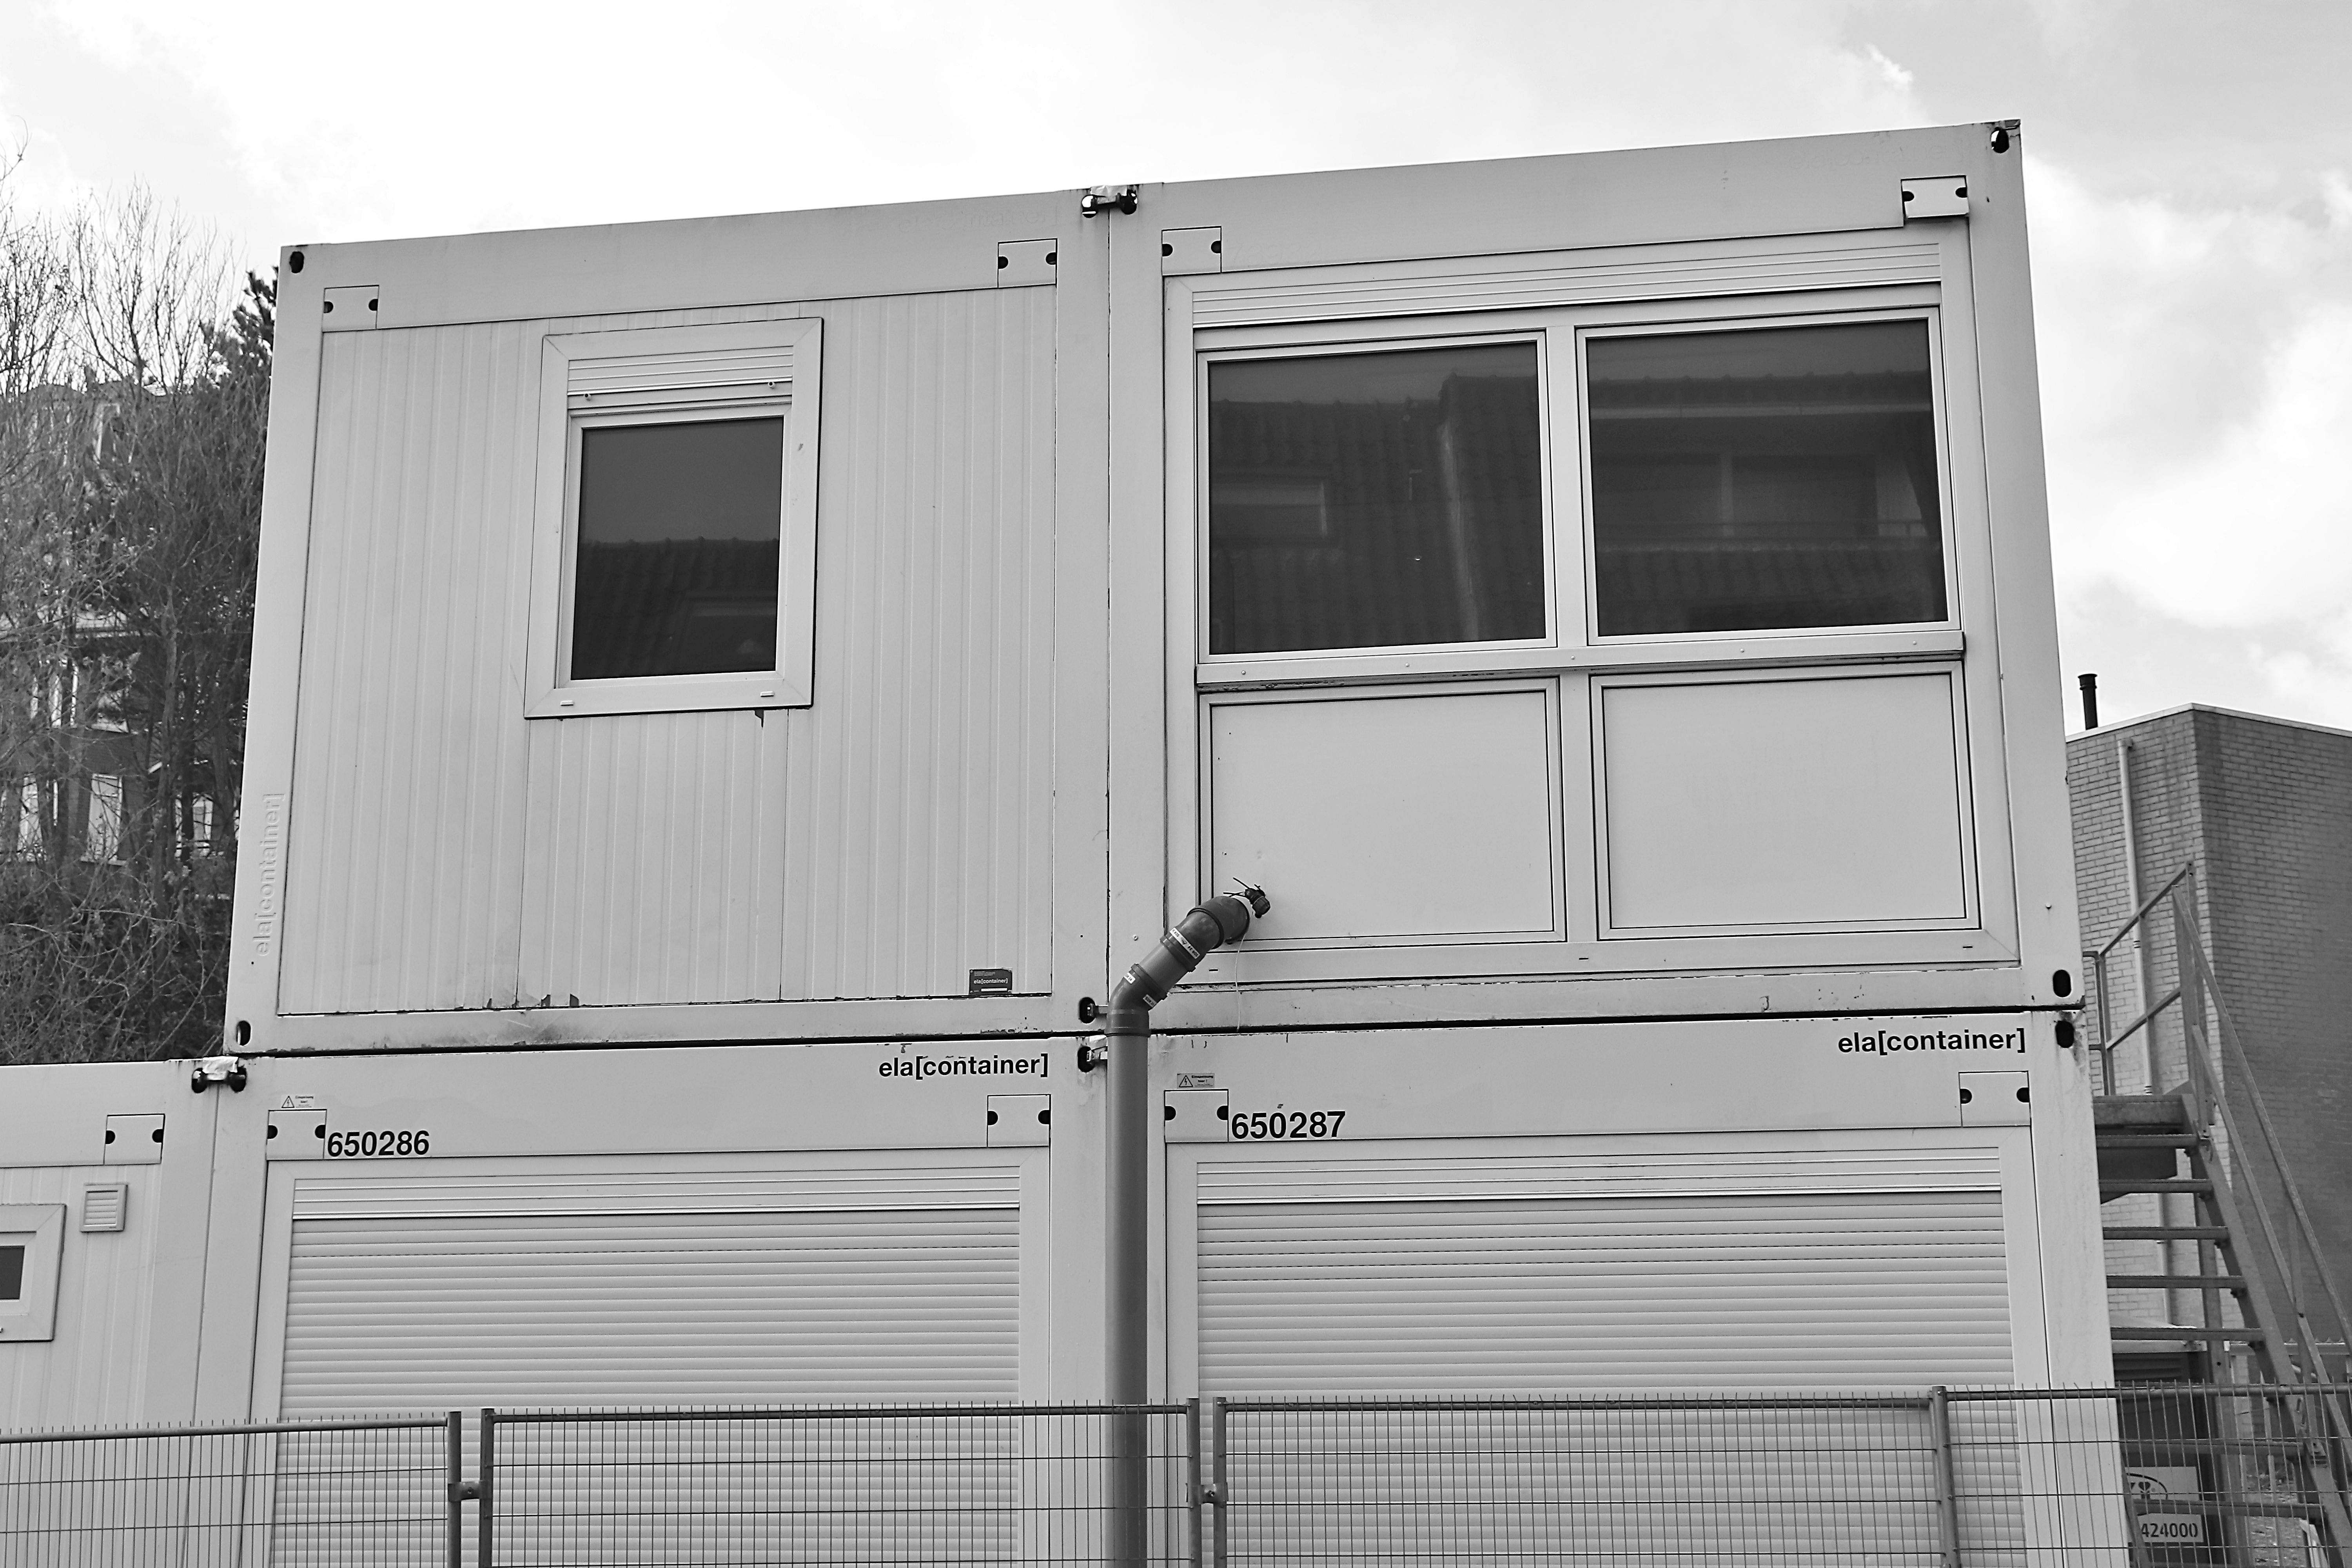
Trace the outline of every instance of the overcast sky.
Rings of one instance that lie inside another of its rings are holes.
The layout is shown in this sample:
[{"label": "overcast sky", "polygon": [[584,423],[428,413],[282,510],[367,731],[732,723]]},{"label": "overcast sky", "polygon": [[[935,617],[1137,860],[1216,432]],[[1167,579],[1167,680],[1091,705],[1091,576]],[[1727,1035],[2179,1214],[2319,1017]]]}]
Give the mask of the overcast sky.
[{"label": "overcast sky", "polygon": [[259,268],[285,243],[878,202],[1057,187],[2023,118],[2065,674],[2096,669],[2110,719],[2198,700],[2352,728],[2352,6],[2342,0],[1748,0],[1738,3],[1434,0],[957,3],[942,0],[531,5],[415,0],[378,7],[232,5],[200,0],[0,0],[0,136],[25,150],[9,194],[37,206],[142,180]]}]

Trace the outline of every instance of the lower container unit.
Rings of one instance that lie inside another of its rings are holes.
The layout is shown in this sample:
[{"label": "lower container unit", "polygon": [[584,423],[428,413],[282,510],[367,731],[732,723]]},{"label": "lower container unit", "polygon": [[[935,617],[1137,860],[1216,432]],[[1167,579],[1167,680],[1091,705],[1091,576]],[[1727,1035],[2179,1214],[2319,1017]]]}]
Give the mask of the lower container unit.
[{"label": "lower container unit", "polygon": [[[186,1068],[47,1069],[0,1105],[0,1184],[79,1214],[105,1197],[105,1128],[121,1114],[163,1115],[174,1136],[134,1179],[123,1235],[62,1226],[52,1338],[0,1344],[1,1415],[15,1427],[137,1420],[277,1420],[446,1409],[1095,1399],[1105,1377],[1105,1084],[1070,1038],[253,1058],[241,1089],[191,1089]],[[2105,1381],[2106,1348],[2084,1069],[2042,1019],[2016,1016],[1822,1018],[1163,1037],[1153,1041],[1153,1112],[1161,1139],[1152,1289],[1159,1397],[1838,1390]]]}]

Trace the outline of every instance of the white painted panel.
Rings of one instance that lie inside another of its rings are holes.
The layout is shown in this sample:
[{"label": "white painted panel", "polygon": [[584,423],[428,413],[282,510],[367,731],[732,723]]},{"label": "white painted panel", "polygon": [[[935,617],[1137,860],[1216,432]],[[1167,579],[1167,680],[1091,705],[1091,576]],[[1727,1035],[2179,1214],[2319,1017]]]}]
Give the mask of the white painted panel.
[{"label": "white painted panel", "polygon": [[773,713],[698,712],[594,717],[531,726],[530,867],[526,884],[522,974],[525,1001],[547,997],[553,1005],[774,999],[779,992],[786,727]]},{"label": "white painted panel", "polygon": [[[158,1244],[165,1239],[155,1200],[163,1167],[92,1165],[0,1170],[0,1207],[33,1206],[64,1215],[51,1334],[37,1342],[12,1343],[0,1338],[0,1431],[135,1423],[148,1415],[148,1384],[155,1326],[153,1263]],[[79,1228],[87,1188],[118,1184],[128,1186],[124,1229],[87,1235]]]},{"label": "white painted panel", "polygon": [[1940,671],[1903,676],[1601,686],[1599,716],[1608,923],[1615,929],[1958,922],[1971,912],[1960,758],[1955,735],[1953,677]]},{"label": "white painted panel", "polygon": [[1011,289],[827,306],[814,707],[793,712],[785,776],[784,998],[965,995],[971,968],[1010,968],[1016,994],[1049,991],[1054,647],[1057,621],[1054,570],[1054,289]]},{"label": "white painted panel", "polygon": [[1557,926],[1559,839],[1548,689],[1223,703],[1209,707],[1210,883],[1227,888],[1236,879],[1269,889],[1274,909],[1253,931],[1254,942],[1553,932]]},{"label": "white painted panel", "polygon": [[819,531],[817,704],[801,711],[621,716],[526,726],[521,696],[540,342],[548,332],[757,319],[758,310],[381,331],[326,342],[288,871],[280,1011],[336,1014],[530,1005],[964,995],[971,968],[1011,968],[1019,993],[1049,990],[1053,648],[1054,302],[1052,290],[994,290],[828,306]]},{"label": "white painted panel", "polygon": [[323,343],[278,1006],[289,1013],[443,1008],[515,1000],[516,882],[521,857],[523,736],[520,710],[531,429],[537,405],[538,340],[525,325],[501,325],[330,335]]},{"label": "white painted panel", "polygon": [[309,1177],[296,1184],[279,1406],[286,1415],[462,1405],[729,1404],[862,1399],[1010,1398],[1019,1394],[1021,1215],[1017,1169],[1005,1166],[964,1170],[649,1173],[467,1179]]}]

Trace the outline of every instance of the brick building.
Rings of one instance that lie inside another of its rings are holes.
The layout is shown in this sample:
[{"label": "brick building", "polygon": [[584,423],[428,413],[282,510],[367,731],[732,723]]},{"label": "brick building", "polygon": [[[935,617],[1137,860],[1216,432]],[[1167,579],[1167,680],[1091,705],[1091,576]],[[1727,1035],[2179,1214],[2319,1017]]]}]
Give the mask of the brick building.
[{"label": "brick building", "polygon": [[[2066,752],[2082,927],[2086,946],[2097,948],[2184,867],[2194,864],[2194,906],[2220,986],[2219,1005],[2251,1070],[2232,1077],[2225,1046],[2223,1086],[2242,1128],[2256,1127],[2252,1090],[2258,1089],[2284,1163],[2297,1184],[2338,1290],[2352,1274],[2352,732],[2194,705],[2072,736]],[[2179,963],[2169,921],[2155,920],[2143,942],[2127,937],[2108,960],[2110,1029],[2119,1028],[2178,984]],[[2112,1093],[2163,1092],[2184,1079],[2183,1036],[2176,1008],[2114,1054]],[[2284,1196],[2257,1175],[2267,1205]]]}]

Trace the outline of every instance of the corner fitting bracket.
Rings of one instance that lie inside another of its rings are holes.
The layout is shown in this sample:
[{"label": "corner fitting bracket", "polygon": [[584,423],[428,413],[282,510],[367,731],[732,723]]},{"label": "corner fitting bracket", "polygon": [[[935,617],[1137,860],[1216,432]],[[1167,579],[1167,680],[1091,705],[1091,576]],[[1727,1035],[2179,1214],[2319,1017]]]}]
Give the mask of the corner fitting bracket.
[{"label": "corner fitting bracket", "polygon": [[194,1064],[191,1078],[191,1091],[202,1093],[216,1083],[226,1084],[233,1092],[243,1092],[248,1081],[247,1070],[237,1057],[226,1055],[202,1058]]},{"label": "corner fitting bracket", "polygon": [[1139,186],[1131,184],[1121,185],[1103,185],[1092,187],[1082,195],[1080,202],[1082,217],[1092,218],[1108,210],[1115,210],[1122,214],[1133,214],[1138,208]]}]

